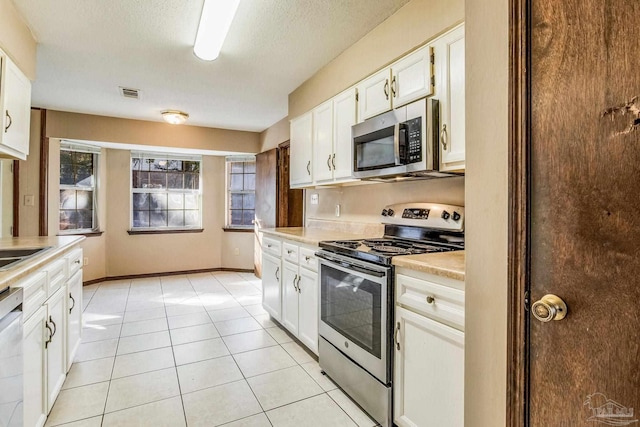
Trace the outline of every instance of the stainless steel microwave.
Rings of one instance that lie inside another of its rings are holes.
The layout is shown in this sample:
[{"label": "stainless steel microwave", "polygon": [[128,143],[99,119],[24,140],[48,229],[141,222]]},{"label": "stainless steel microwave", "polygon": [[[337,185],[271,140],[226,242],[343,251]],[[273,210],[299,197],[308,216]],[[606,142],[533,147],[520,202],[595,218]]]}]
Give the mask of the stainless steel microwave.
[{"label": "stainless steel microwave", "polygon": [[364,179],[379,179],[404,177],[415,178],[423,178],[449,176],[438,172],[439,162],[438,138],[439,120],[439,100],[430,98],[420,100],[369,119],[352,127],[353,171],[354,177]]}]

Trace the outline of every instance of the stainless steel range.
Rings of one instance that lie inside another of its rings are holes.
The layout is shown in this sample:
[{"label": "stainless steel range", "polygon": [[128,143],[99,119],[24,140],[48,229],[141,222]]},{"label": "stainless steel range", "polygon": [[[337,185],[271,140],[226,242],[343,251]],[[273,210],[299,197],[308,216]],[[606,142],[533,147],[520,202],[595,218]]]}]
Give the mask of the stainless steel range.
[{"label": "stainless steel range", "polygon": [[464,249],[464,207],[427,203],[410,203],[387,206],[382,212],[385,231],[383,238],[372,239],[320,242],[320,251],[316,254],[320,259],[320,289],[319,360],[322,369],[347,393],[384,427],[392,426],[392,351],[394,303],[392,257],[397,256],[460,250]]}]

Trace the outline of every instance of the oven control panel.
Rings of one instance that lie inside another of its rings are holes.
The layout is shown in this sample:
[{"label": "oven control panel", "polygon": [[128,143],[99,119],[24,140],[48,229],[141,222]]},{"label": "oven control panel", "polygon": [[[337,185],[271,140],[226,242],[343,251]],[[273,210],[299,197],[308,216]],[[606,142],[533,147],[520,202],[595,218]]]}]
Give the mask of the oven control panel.
[{"label": "oven control panel", "polygon": [[383,218],[382,222],[386,224],[392,224],[423,227],[454,231],[464,231],[464,207],[460,206],[438,204],[432,203],[405,203],[386,206],[381,213]]}]

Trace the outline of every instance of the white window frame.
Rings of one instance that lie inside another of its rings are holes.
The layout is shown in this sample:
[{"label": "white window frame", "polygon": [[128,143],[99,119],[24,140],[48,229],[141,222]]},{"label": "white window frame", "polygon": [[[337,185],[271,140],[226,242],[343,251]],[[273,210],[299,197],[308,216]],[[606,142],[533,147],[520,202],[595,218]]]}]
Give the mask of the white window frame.
[{"label": "white window frame", "polygon": [[[130,156],[129,171],[130,205],[129,211],[130,219],[129,230],[133,232],[149,232],[202,230],[203,212],[202,200],[203,168],[202,156],[198,155],[169,153],[165,152],[132,151]],[[191,226],[169,227],[134,227],[134,208],[133,197],[134,193],[160,193],[168,195],[172,193],[187,194],[193,194],[197,195],[197,200],[199,216],[199,221],[197,225]],[[134,158],[151,159],[161,158],[162,159],[195,162],[199,162],[198,182],[198,190],[176,189],[133,188],[133,177],[132,162]]]},{"label": "white window frame", "polygon": [[[255,190],[231,190],[231,181],[230,183],[231,168],[230,164],[234,162],[256,162],[256,156],[252,155],[246,155],[244,156],[227,156],[225,159],[225,177],[226,185],[225,208],[226,215],[225,228],[233,230],[233,229],[240,230],[252,230],[255,226],[255,215],[251,225],[231,225],[231,194],[249,194],[253,193],[255,196]],[[256,185],[257,183],[257,172],[256,174]],[[254,205],[254,214],[255,212],[255,203]]]},{"label": "white window frame", "polygon": [[[58,234],[63,235],[85,234],[99,232],[98,209],[99,173],[99,161],[101,152],[101,148],[93,145],[62,140],[60,143],[60,152],[65,151],[93,154],[93,162],[92,187],[83,186],[60,184],[58,179],[59,186],[58,197]],[[92,228],[74,229],[60,229],[60,217],[61,207],[60,192],[63,190],[69,190],[92,191],[93,196],[92,205]]]}]

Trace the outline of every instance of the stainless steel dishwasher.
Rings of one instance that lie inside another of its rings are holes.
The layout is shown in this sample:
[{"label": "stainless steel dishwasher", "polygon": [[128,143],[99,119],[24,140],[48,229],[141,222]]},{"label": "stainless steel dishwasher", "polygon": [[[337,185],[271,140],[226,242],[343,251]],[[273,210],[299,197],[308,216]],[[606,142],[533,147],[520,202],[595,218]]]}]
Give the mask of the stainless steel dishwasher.
[{"label": "stainless steel dishwasher", "polygon": [[23,324],[22,312],[23,290],[19,288],[12,289],[8,288],[0,293],[0,427],[21,427],[23,423]]}]

